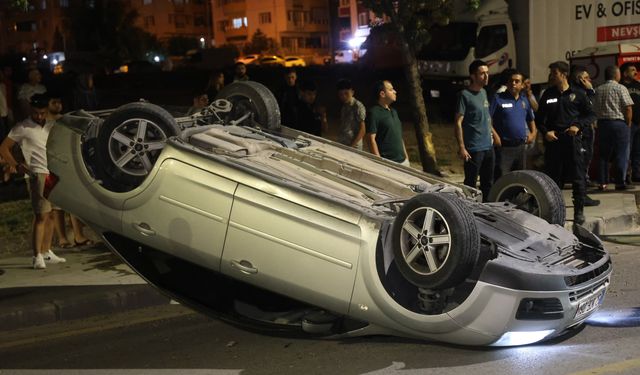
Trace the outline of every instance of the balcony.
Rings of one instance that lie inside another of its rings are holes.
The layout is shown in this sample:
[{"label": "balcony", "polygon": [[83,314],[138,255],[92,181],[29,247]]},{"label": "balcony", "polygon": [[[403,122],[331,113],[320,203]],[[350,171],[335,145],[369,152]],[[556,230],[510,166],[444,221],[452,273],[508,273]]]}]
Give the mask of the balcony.
[{"label": "balcony", "polygon": [[219,4],[222,11],[224,15],[237,14],[246,14],[247,6],[245,0],[220,0]]}]

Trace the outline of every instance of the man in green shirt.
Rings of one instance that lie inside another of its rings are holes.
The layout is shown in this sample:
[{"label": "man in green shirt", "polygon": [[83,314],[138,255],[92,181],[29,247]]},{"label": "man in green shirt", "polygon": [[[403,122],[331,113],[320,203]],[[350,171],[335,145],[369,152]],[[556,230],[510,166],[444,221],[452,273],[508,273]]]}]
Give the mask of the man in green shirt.
[{"label": "man in green shirt", "polygon": [[366,118],[366,138],[372,153],[382,157],[402,164],[406,166],[410,166],[408,157],[402,136],[402,125],[396,110],[389,106],[396,101],[397,94],[390,81],[385,80],[376,82],[374,86],[377,100],[377,104],[369,108]]}]

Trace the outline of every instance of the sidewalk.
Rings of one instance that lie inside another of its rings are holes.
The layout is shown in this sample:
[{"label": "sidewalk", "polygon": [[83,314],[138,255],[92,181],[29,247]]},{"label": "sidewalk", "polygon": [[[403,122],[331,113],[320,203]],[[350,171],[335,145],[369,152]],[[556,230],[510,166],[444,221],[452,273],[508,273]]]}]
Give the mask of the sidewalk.
[{"label": "sidewalk", "polygon": [[0,258],[0,332],[59,321],[85,318],[98,315],[103,315],[162,304],[167,304],[171,301],[148,284],[101,243],[89,248],[77,248],[54,251],[60,256],[66,258],[66,262],[59,264],[48,264],[45,270],[32,270],[30,254],[23,254]]},{"label": "sidewalk", "polygon": [[[587,194],[594,199],[601,200],[600,205],[593,207],[585,207],[585,216],[586,220],[583,226],[595,234],[600,236],[605,235],[612,235],[619,234],[640,229],[640,213],[638,212],[637,199],[640,198],[640,185],[630,185],[630,189],[624,192],[615,191],[612,187],[605,191],[600,191],[592,189],[588,189]],[[572,190],[568,184],[562,191],[567,210],[565,228],[572,231],[573,219],[573,213]],[[448,174],[445,178],[449,181],[455,183],[462,184],[464,180],[464,174]]]},{"label": "sidewalk", "polygon": [[[0,331],[4,331],[67,320],[87,318],[91,316],[109,314],[139,308],[171,303],[169,299],[150,286],[116,256],[100,243],[90,248],[76,248],[64,250],[55,250],[57,254],[67,259],[67,263],[48,265],[46,269],[36,271],[31,268],[31,258],[29,253],[0,257]],[[601,192],[589,192],[592,198],[602,200],[599,206],[585,208],[586,221],[585,226],[598,235],[609,235],[638,230],[639,216],[634,192],[640,193],[640,186],[634,186],[635,191],[621,193],[613,191]],[[562,190],[567,206],[567,229],[571,229],[573,214],[570,190]],[[448,175],[447,180],[458,183],[463,180],[463,175]]]}]

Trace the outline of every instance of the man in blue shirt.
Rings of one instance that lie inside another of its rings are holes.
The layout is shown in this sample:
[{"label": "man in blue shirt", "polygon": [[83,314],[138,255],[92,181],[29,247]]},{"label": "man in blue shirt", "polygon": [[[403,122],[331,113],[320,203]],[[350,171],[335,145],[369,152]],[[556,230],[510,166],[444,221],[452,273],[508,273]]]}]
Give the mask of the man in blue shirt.
[{"label": "man in blue shirt", "polygon": [[464,160],[464,169],[465,175],[464,184],[476,188],[478,176],[480,177],[480,187],[485,201],[493,184],[494,164],[494,152],[492,142],[499,146],[501,142],[491,124],[487,94],[484,88],[488,83],[489,73],[488,65],[480,60],[474,60],[469,67],[469,72],[471,79],[471,84],[459,93],[455,118],[455,134],[459,147],[458,156]]},{"label": "man in blue shirt", "polygon": [[524,76],[518,72],[513,72],[507,80],[506,85],[506,91],[496,94],[490,106],[490,112],[494,128],[500,138],[501,147],[496,147],[496,166],[494,178],[496,179],[508,172],[525,168],[525,145],[533,143],[537,134],[532,107],[526,97],[520,94],[523,88]]}]

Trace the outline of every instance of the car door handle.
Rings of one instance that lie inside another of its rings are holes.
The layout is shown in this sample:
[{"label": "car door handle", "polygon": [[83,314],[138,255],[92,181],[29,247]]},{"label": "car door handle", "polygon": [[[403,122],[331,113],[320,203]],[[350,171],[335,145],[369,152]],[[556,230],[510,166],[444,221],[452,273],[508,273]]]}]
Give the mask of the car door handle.
[{"label": "car door handle", "polygon": [[238,269],[241,272],[249,275],[258,273],[258,269],[254,267],[253,266],[249,261],[243,260],[239,261],[233,260],[231,260],[231,266]]},{"label": "car door handle", "polygon": [[148,224],[143,222],[144,223],[133,223],[133,227],[137,230],[143,235],[148,236],[154,236],[156,233]]}]

